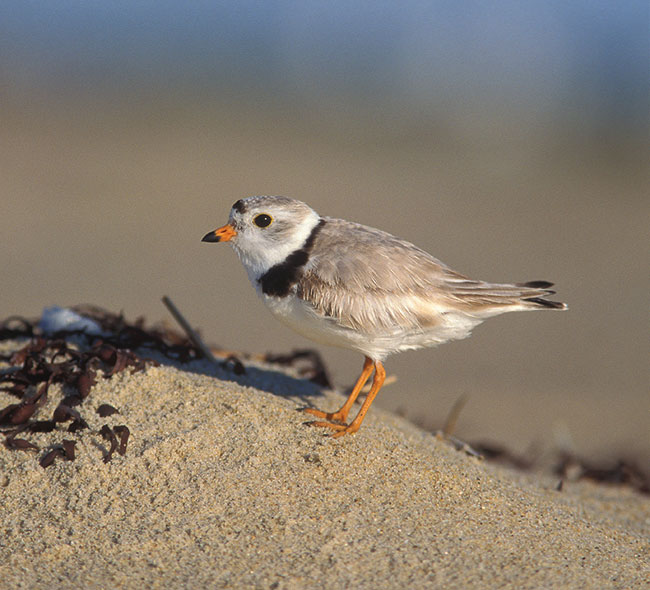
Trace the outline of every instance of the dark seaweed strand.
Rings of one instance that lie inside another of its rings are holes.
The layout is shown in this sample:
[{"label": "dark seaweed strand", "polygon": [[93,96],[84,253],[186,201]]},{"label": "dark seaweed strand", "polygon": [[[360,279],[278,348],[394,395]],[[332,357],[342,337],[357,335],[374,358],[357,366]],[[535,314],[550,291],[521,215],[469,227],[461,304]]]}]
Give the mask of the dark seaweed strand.
[{"label": "dark seaweed strand", "polygon": [[538,297],[533,297],[531,298],[524,298],[523,301],[534,303],[542,307],[553,309],[565,309],[565,304],[561,302],[551,301]]},{"label": "dark seaweed strand", "polygon": [[302,267],[307,263],[316,238],[318,234],[326,222],[322,218],[312,231],[301,248],[293,252],[281,263],[275,265],[268,270],[258,281],[262,288],[262,292],[267,295],[281,297],[288,295],[291,289],[298,281]]}]

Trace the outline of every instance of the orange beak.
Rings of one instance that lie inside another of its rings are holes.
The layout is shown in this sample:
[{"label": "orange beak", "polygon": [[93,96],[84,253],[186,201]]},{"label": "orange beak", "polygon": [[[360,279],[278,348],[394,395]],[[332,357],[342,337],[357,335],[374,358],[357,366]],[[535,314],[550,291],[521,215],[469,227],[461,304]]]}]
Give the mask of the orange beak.
[{"label": "orange beak", "polygon": [[205,235],[202,239],[202,241],[207,242],[226,242],[231,240],[237,233],[233,226],[229,224],[227,224]]}]

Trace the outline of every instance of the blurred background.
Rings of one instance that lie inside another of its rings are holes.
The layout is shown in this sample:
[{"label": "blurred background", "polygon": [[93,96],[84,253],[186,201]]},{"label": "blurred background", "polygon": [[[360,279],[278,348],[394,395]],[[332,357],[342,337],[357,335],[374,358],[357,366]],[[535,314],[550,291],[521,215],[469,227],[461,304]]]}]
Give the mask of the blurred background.
[{"label": "blurred background", "polygon": [[[470,396],[456,431],[461,438],[497,441],[515,451],[564,445],[587,456],[648,456],[650,425],[648,309],[648,223],[650,219],[650,19],[647,1],[502,2],[495,4],[441,0],[425,2],[205,2],[63,0],[55,3],[35,0],[0,4],[0,275],[0,315],[39,316],[44,306],[90,303],[154,322],[169,318],[159,299],[167,293],[210,343],[254,353],[315,346],[277,323],[258,301],[234,253],[227,246],[201,243],[203,234],[225,223],[232,202],[253,194],[281,194],[304,200],[322,214],[359,221],[407,238],[461,272],[489,281],[553,280],[568,313],[508,314],[478,327],[471,339],[389,358],[386,370],[399,378],[375,402],[429,427],[440,427],[456,398]],[[321,347],[336,384],[347,387],[361,371],[361,354]]]}]

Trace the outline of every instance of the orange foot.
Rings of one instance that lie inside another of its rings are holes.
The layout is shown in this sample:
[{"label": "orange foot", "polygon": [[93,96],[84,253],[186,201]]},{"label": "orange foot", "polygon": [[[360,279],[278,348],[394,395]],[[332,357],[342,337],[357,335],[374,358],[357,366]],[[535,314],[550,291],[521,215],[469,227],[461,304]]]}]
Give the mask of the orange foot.
[{"label": "orange foot", "polygon": [[360,424],[354,422],[349,425],[345,424],[338,424],[329,422],[319,421],[314,421],[306,423],[306,424],[313,427],[320,427],[329,428],[336,431],[338,431],[331,435],[334,438],[339,438],[347,434],[351,434],[356,432],[359,428]]},{"label": "orange foot", "polygon": [[[381,362],[366,357],[362,373],[344,405],[337,412],[328,413],[312,408],[305,408],[304,411],[319,418],[323,418],[328,421],[315,421],[306,423],[311,426],[329,428],[337,432],[332,435],[335,439],[356,432],[359,428],[371,404],[384,382],[386,374]],[[375,374],[372,386],[357,416],[350,424],[346,423],[348,413],[356,400],[362,388],[372,372],[374,367]]]},{"label": "orange foot", "polygon": [[347,417],[347,413],[340,410],[336,412],[332,413],[328,413],[314,408],[303,408],[303,411],[319,418],[323,418],[329,421],[332,421],[345,423]]}]

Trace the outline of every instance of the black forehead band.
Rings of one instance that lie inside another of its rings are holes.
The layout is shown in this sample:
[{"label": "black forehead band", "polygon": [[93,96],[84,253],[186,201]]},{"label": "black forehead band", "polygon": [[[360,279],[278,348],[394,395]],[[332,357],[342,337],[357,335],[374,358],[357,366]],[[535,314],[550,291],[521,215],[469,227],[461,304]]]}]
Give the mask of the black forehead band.
[{"label": "black forehead band", "polygon": [[239,213],[242,214],[246,211],[246,207],[242,199],[240,199],[233,204],[232,209],[233,209]]}]

